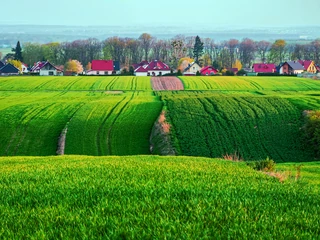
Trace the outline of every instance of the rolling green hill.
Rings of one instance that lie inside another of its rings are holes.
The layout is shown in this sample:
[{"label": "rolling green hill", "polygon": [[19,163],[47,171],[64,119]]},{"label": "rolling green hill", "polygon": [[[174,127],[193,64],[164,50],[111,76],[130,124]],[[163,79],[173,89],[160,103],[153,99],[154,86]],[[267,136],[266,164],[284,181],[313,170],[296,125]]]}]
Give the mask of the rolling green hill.
[{"label": "rolling green hill", "polygon": [[320,233],[319,221],[320,209],[319,191],[302,182],[290,179],[281,184],[277,179],[251,169],[244,164],[214,159],[186,157],[162,157],[154,156],[106,157],[66,156],[64,157],[20,157],[0,158],[0,236],[5,239],[38,238],[46,239],[61,238],[82,238],[141,239],[150,238],[161,239],[168,238],[199,239],[204,238],[215,239],[219,238],[256,239],[310,239],[317,238]]},{"label": "rolling green hill", "polygon": [[170,137],[179,155],[214,157],[221,157],[227,154],[238,154],[245,159],[263,159],[268,156],[279,162],[296,161],[309,161],[315,160],[308,146],[304,146],[302,129],[303,125],[303,110],[320,109],[320,82],[312,80],[289,77],[181,77],[187,91],[152,91],[150,77],[122,77],[118,76],[78,77],[22,77],[0,77],[0,84],[0,155],[5,156],[25,155],[38,156],[55,155],[57,150],[66,154],[98,155],[123,155],[150,154],[150,145],[149,140],[153,124],[164,108],[171,127]]}]

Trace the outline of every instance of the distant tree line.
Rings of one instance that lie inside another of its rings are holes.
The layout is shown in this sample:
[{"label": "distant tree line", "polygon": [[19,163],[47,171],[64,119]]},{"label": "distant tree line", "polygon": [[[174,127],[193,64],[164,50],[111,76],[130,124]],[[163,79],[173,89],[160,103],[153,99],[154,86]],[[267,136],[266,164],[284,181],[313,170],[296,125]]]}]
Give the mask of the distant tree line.
[{"label": "distant tree line", "polygon": [[191,37],[186,37],[183,35],[178,35],[171,39],[166,40],[158,39],[147,33],[143,33],[138,39],[132,38],[110,37],[103,41],[92,38],[85,40],[78,40],[71,42],[53,42],[45,44],[31,43],[24,43],[21,47],[19,41],[17,47],[13,49],[14,53],[3,56],[4,60],[9,59],[22,61],[30,66],[39,61],[49,61],[55,65],[60,66],[64,66],[71,60],[78,60],[83,66],[90,67],[90,62],[95,59],[112,59],[120,62],[121,66],[128,69],[133,63],[137,63],[143,60],[150,60],[155,59],[163,61],[169,64],[173,69],[177,69],[179,65],[179,60],[186,57],[192,59],[202,65],[213,65],[216,69],[228,68],[236,66],[249,67],[255,62],[266,62],[278,64],[287,60],[294,60],[307,59],[314,60],[316,64],[320,64],[320,39],[315,40],[306,44],[289,44],[283,39],[276,40],[275,42],[261,41],[257,41],[247,38],[241,40],[233,39],[217,43],[212,38],[205,38],[201,40],[199,36]]}]

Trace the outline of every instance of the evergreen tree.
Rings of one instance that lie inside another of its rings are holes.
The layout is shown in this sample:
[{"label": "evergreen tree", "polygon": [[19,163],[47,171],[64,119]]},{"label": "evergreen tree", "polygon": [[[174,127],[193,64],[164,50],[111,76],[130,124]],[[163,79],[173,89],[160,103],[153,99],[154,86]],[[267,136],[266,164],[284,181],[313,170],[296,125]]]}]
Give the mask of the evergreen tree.
[{"label": "evergreen tree", "polygon": [[12,50],[14,53],[14,60],[19,60],[17,61],[23,62],[22,51],[20,44],[20,42],[18,41],[15,49],[14,47]]},{"label": "evergreen tree", "polygon": [[203,41],[202,43],[199,36],[196,36],[195,42],[193,50],[193,54],[195,61],[195,62],[199,64],[199,59],[203,54]]}]

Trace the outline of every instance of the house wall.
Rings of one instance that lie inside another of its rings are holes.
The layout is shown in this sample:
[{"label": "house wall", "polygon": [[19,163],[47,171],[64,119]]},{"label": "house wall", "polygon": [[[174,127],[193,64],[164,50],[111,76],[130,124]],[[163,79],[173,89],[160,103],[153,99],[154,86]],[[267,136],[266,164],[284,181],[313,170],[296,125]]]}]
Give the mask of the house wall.
[{"label": "house wall", "polygon": [[136,72],[135,75],[138,76],[161,76],[167,74],[172,72],[170,70],[166,71],[167,70],[161,71],[154,70],[154,71],[151,70],[147,72]]},{"label": "house wall", "polygon": [[307,72],[314,73],[318,72],[317,71],[316,67],[314,63],[315,62],[312,62],[307,70]]},{"label": "house wall", "polygon": [[29,72],[27,68],[27,66],[26,68],[23,64],[22,66],[22,71],[20,72],[24,73],[28,73]]},{"label": "house wall", "polygon": [[42,70],[41,68],[39,75],[42,76],[57,76],[58,74],[57,75],[57,70]]},{"label": "house wall", "polygon": [[136,71],[135,76],[146,76],[149,74],[146,72],[137,72]]},{"label": "house wall", "polygon": [[92,71],[87,72],[87,75],[111,75],[112,73],[112,71],[94,71],[90,70]]},{"label": "house wall", "polygon": [[201,67],[197,64],[193,64],[188,70],[183,72],[183,74],[194,74],[194,76],[197,72],[198,70],[200,73]]},{"label": "house wall", "polygon": [[280,74],[289,74],[290,68],[290,67],[286,62],[280,69]]}]

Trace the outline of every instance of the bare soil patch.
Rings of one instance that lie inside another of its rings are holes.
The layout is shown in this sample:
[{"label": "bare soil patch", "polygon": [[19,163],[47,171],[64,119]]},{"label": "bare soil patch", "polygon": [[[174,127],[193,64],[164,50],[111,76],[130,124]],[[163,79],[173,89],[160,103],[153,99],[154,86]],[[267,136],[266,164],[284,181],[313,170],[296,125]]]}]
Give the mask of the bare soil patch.
[{"label": "bare soil patch", "polygon": [[184,90],[184,88],[183,84],[179,78],[175,77],[153,77],[151,78],[152,86],[153,90],[157,91],[166,90]]}]

